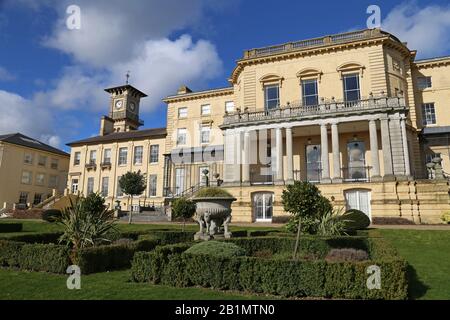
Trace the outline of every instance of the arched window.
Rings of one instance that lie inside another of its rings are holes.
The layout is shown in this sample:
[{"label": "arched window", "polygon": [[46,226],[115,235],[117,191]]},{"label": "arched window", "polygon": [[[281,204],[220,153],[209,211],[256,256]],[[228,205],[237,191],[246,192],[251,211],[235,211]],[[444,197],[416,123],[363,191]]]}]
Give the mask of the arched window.
[{"label": "arched window", "polygon": [[371,221],[371,209],[370,204],[371,198],[371,194],[370,190],[366,189],[352,189],[344,191],[346,203],[346,210],[354,209],[359,210],[365,213]]}]

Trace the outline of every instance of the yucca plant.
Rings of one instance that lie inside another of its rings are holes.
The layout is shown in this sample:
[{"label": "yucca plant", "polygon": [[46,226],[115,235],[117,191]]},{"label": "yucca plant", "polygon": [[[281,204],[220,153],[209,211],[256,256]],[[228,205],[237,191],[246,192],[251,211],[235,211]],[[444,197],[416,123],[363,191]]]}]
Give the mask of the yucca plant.
[{"label": "yucca plant", "polygon": [[341,211],[330,210],[324,214],[318,221],[317,226],[317,234],[323,236],[333,236],[346,235],[345,231],[347,220],[342,219]]},{"label": "yucca plant", "polygon": [[70,206],[64,209],[60,217],[57,222],[63,226],[64,232],[59,241],[72,247],[75,253],[80,249],[110,242],[117,238],[118,233],[113,216],[113,211],[107,209],[104,204],[104,200],[99,194],[92,194],[85,198],[79,198],[74,202],[70,199]]}]

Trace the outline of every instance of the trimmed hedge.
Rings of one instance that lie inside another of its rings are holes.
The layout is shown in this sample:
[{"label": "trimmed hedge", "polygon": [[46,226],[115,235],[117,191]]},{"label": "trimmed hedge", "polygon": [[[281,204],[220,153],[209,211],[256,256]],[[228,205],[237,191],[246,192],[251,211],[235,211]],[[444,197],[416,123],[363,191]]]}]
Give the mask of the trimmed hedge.
[{"label": "trimmed hedge", "polygon": [[134,254],[139,251],[152,251],[158,244],[158,242],[154,240],[141,240],[125,244],[117,244],[86,248],[79,250],[75,259],[78,266],[80,267],[82,274],[86,274],[109,271],[122,269],[130,267]]},{"label": "trimmed hedge", "polygon": [[45,233],[33,233],[4,237],[3,239],[20,242],[29,243],[35,243],[48,244],[52,243],[56,244],[63,233],[61,232],[49,232]]},{"label": "trimmed hedge", "polygon": [[5,222],[1,222],[0,225],[0,233],[5,233],[20,232],[22,231],[23,225],[22,223]]},{"label": "trimmed hedge", "polygon": [[210,255],[218,257],[223,257],[246,256],[246,251],[242,248],[235,244],[230,242],[218,241],[205,241],[196,244],[191,247],[187,250],[187,253],[197,255],[201,254],[204,255]]},{"label": "trimmed hedge", "polygon": [[[152,252],[146,253],[136,252],[132,265],[132,279],[137,282],[145,282],[182,287],[191,286],[211,287],[217,289],[228,289],[286,296],[305,297],[323,297],[357,299],[407,299],[407,280],[406,276],[407,264],[404,260],[398,258],[391,247],[382,239],[370,239],[366,242],[362,239],[352,242],[360,246],[368,246],[373,260],[358,262],[327,262],[323,260],[305,260],[295,261],[287,259],[263,259],[252,257],[216,257],[209,255],[193,255],[185,252],[188,245],[180,245],[169,247],[159,247]],[[253,250],[274,248],[277,239],[281,250],[290,249],[292,239],[272,238],[262,238],[255,241],[237,241]],[[320,252],[337,244],[347,246],[353,240],[336,238],[337,239],[316,239],[317,244],[313,244],[313,239],[308,239],[306,248]],[[366,282],[369,275],[366,273],[367,267],[375,264],[381,268],[381,290],[367,290]],[[267,246],[262,246],[265,241]]]},{"label": "trimmed hedge", "polygon": [[153,240],[157,241],[159,245],[165,245],[186,242],[192,242],[194,238],[196,232],[188,231],[184,232],[180,231],[153,231],[153,232],[138,236],[138,239],[146,239]]},{"label": "trimmed hedge", "polygon": [[22,270],[39,271],[55,273],[65,273],[67,268],[70,264],[69,254],[69,250],[67,247],[53,244],[27,244],[20,242],[0,240],[0,266],[18,268]]}]

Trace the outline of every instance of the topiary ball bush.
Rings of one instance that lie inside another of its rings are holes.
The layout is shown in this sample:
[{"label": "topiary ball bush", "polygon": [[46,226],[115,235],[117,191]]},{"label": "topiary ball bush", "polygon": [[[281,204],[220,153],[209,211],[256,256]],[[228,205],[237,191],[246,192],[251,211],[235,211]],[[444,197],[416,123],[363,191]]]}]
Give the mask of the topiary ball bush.
[{"label": "topiary ball bush", "polygon": [[242,256],[246,255],[246,251],[242,248],[233,243],[229,242],[217,241],[206,241],[194,245],[187,250],[186,253],[196,255],[208,255],[216,257],[231,257]]},{"label": "topiary ball bush", "polygon": [[206,187],[208,188],[203,188],[200,190],[195,194],[195,198],[233,198],[233,196],[227,191],[221,188],[215,187]]},{"label": "topiary ball bush", "polygon": [[350,231],[360,230],[368,228],[370,224],[370,220],[368,216],[363,212],[359,210],[353,209],[346,211],[341,217],[342,220],[344,220],[345,226],[345,230]]},{"label": "topiary ball bush", "polygon": [[54,209],[51,209],[44,211],[42,215],[42,219],[45,221],[50,222],[52,223],[57,221],[61,216],[62,215],[60,210]]}]

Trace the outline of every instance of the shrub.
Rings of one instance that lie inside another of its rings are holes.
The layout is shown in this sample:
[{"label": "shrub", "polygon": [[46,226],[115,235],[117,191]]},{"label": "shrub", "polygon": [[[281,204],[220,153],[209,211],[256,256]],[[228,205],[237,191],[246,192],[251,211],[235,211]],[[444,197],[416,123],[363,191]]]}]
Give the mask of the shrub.
[{"label": "shrub", "polygon": [[414,221],[409,220],[405,218],[397,217],[374,217],[372,220],[372,224],[377,225],[415,225]]},{"label": "shrub", "polygon": [[17,232],[21,232],[23,227],[22,223],[4,222],[0,222],[0,233],[8,233]]},{"label": "shrub", "polygon": [[42,215],[42,219],[45,221],[52,223],[55,222],[61,218],[62,214],[60,210],[54,209],[48,209],[50,210],[45,210]]},{"label": "shrub", "polygon": [[201,189],[195,194],[195,198],[211,198],[209,197],[216,198],[233,198],[233,196],[227,191],[221,188],[215,187],[207,187]]},{"label": "shrub", "polygon": [[365,229],[370,226],[370,220],[367,215],[363,212],[358,210],[352,209],[347,211],[342,215],[341,214],[340,219],[344,222],[345,226],[344,225],[345,230],[351,231]]},{"label": "shrub", "polygon": [[[120,177],[119,181],[119,185],[124,194],[128,195],[131,200],[131,208],[133,204],[133,196],[137,196],[142,194],[146,188],[146,176],[142,174],[140,170],[137,172],[132,172],[130,171]],[[133,223],[132,222],[132,210],[130,210],[129,215],[129,224]]]},{"label": "shrub", "polygon": [[173,201],[171,205],[172,209],[172,213],[175,218],[182,218],[183,220],[183,232],[185,229],[185,225],[186,219],[188,219],[192,218],[195,213],[196,209],[196,205],[194,202],[183,197],[182,197]]},{"label": "shrub", "polygon": [[7,267],[7,266],[14,267],[18,267],[19,265],[19,259],[21,250],[24,244],[24,243],[20,242],[5,240],[0,240],[0,266]]},{"label": "shrub", "polygon": [[31,208],[33,209],[22,210],[18,209],[13,210],[12,213],[11,218],[16,219],[42,219],[42,215],[43,211],[42,209]]},{"label": "shrub", "polygon": [[314,185],[308,182],[302,182],[296,181],[293,185],[288,185],[282,194],[282,202],[285,211],[291,213],[293,216],[286,227],[291,232],[296,232],[298,227],[299,219],[301,222],[301,231],[305,233],[314,234],[317,232],[317,221],[326,213],[332,210],[332,206],[328,199],[322,196],[318,188]]},{"label": "shrub", "polygon": [[349,248],[344,248],[342,249],[333,249],[326,255],[325,260],[329,262],[333,262],[354,261],[364,261],[369,259],[369,257],[366,251],[357,249]]},{"label": "shrub", "polygon": [[330,212],[324,214],[320,219],[317,224],[317,234],[323,236],[338,236],[344,234],[346,229],[346,224],[345,220],[341,220],[341,216],[332,211],[328,211]]},{"label": "shrub", "polygon": [[184,242],[192,242],[194,238],[195,232],[187,231],[188,232],[176,231],[153,231],[149,233],[139,236],[139,239],[146,239],[157,240],[158,244],[163,245],[174,244]]},{"label": "shrub", "polygon": [[235,244],[230,242],[214,241],[207,241],[196,244],[188,249],[186,253],[193,255],[200,255],[198,254],[208,255],[216,257],[229,257],[242,256],[246,254],[246,251],[242,248]]},{"label": "shrub", "polygon": [[69,250],[66,246],[62,246],[53,244],[26,244],[22,246],[19,258],[19,265],[21,270],[40,271],[62,274],[66,272],[66,270],[70,263],[69,256]]},{"label": "shrub", "polygon": [[47,244],[52,243],[56,244],[63,233],[59,232],[44,232],[42,233],[30,233],[18,235],[9,236],[9,237],[4,239],[6,239],[12,241],[16,241],[20,242],[29,243],[31,244],[36,243]]}]

